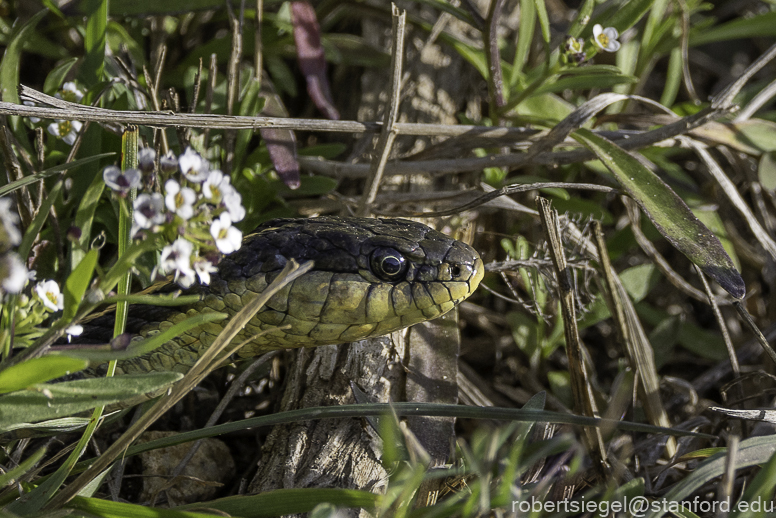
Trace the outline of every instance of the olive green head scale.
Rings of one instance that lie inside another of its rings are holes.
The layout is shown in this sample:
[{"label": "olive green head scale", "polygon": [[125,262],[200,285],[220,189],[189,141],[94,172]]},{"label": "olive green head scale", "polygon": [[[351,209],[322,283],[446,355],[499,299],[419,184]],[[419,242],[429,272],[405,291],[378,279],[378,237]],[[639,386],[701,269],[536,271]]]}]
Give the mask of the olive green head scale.
[{"label": "olive green head scale", "polygon": [[[443,315],[474,292],[484,275],[483,262],[474,249],[420,223],[401,219],[381,219],[320,217],[305,219],[280,219],[267,222],[246,238],[240,250],[223,258],[209,285],[195,288],[202,296],[202,301],[145,326],[139,334],[146,336],[164,329],[190,315],[205,311],[217,311],[235,314],[249,300],[269,286],[291,257],[298,262],[314,261],[314,268],[279,291],[249,323],[235,340],[243,341],[260,332],[266,332],[241,349],[240,356],[253,356],[273,349],[307,347],[341,343],[378,336]],[[203,348],[209,346],[221,330],[222,323],[200,326],[147,356],[124,362],[123,371],[172,369],[185,371],[198,357]]]}]

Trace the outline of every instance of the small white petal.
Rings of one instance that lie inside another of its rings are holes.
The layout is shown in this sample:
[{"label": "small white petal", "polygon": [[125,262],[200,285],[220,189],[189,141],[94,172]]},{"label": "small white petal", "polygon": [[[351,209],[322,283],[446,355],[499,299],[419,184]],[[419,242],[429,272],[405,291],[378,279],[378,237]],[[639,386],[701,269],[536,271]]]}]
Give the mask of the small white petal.
[{"label": "small white petal", "polygon": [[206,259],[200,258],[193,262],[194,270],[199,278],[201,283],[206,285],[210,283],[210,274],[218,271],[218,268]]},{"label": "small white petal", "polygon": [[148,229],[157,224],[162,224],[165,220],[165,216],[163,212],[164,206],[164,201],[160,193],[154,193],[152,194],[142,194],[138,196],[134,203],[134,220],[138,227]]},{"label": "small white petal", "polygon": [[46,280],[36,285],[34,289],[36,296],[43,304],[45,308],[51,311],[56,311],[64,309],[64,297],[60,291],[59,285],[53,280]]},{"label": "small white petal", "polygon": [[8,253],[0,258],[0,288],[7,293],[20,293],[26,285],[29,279],[30,274],[22,261],[16,253]]},{"label": "small white petal", "polygon": [[60,137],[59,130],[59,126],[56,122],[52,122],[47,126],[47,130],[49,134],[56,137]]},{"label": "small white petal", "polygon": [[209,170],[209,163],[204,159],[195,151],[191,147],[187,147],[183,155],[179,156],[178,163],[179,167],[188,180],[197,183],[203,183],[207,178]]},{"label": "small white petal", "polygon": [[242,242],[242,232],[231,224],[231,219],[228,213],[222,213],[218,219],[214,221],[211,227],[211,233],[216,243],[217,248],[224,254],[229,254],[239,249]]},{"label": "small white petal", "polygon": [[[20,220],[18,215],[15,210],[12,210],[13,203],[9,197],[2,197],[0,200],[0,223],[4,229],[10,245],[13,246],[18,245],[21,241],[22,237],[21,233],[16,226]],[[2,236],[0,236],[0,242],[2,242]]]},{"label": "small white petal", "polygon": [[232,189],[232,192],[225,196],[223,202],[224,205],[229,214],[231,221],[235,222],[240,221],[246,216],[246,212],[241,202],[241,195],[236,190]]}]

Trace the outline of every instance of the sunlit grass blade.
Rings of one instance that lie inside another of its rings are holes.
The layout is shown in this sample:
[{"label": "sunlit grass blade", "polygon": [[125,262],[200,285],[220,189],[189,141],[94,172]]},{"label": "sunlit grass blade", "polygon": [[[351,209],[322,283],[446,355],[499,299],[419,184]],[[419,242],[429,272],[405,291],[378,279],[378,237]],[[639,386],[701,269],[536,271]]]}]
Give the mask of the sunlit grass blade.
[{"label": "sunlit grass blade", "polygon": [[[92,378],[47,385],[39,385],[37,390],[18,391],[0,396],[0,417],[3,423],[31,422],[62,417],[93,408],[98,405],[106,405],[128,400],[136,396],[160,390],[181,378],[182,374],[170,372],[156,372],[147,374],[112,378]],[[4,430],[4,425],[0,425],[0,430]]]},{"label": "sunlit grass blade", "polygon": [[573,134],[574,138],[591,150],[610,171],[628,194],[635,200],[661,233],[668,241],[717,282],[729,293],[735,297],[742,298],[746,291],[744,282],[732,261],[715,235],[697,219],[682,199],[662,180],[643,165],[634,157],[610,141],[584,129],[579,129]]},{"label": "sunlit grass blade", "polygon": [[[664,497],[667,502],[680,502],[689,498],[693,493],[721,476],[725,472],[726,453],[722,452],[702,463],[691,473],[674,485]],[[754,466],[767,464],[776,452],[776,436],[770,435],[769,436],[757,437],[741,441],[738,448],[738,453],[735,464],[735,469],[740,470]],[[647,516],[647,518],[656,518],[663,515],[662,510],[664,506],[655,506]]]},{"label": "sunlit grass blade", "polygon": [[35,358],[10,367],[0,372],[0,393],[5,393],[20,390],[32,385],[45,382],[84,369],[89,364],[85,360],[76,358],[49,356]]}]

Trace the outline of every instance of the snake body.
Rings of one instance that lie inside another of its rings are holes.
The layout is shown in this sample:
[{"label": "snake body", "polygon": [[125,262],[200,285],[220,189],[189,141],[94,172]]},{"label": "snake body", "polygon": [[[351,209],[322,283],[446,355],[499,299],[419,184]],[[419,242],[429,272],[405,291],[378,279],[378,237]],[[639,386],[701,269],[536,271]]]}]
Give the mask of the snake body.
[{"label": "snake body", "polygon": [[[162,331],[192,315],[212,311],[234,315],[249,300],[267,288],[291,257],[298,262],[314,261],[313,269],[286,286],[272,297],[234,340],[240,342],[265,331],[239,351],[241,357],[254,356],[271,350],[336,344],[380,336],[442,315],[473,293],[484,275],[483,261],[473,248],[419,223],[401,219],[319,217],[304,219],[280,219],[269,221],[245,238],[241,249],[222,259],[208,286],[195,286],[187,292],[200,294],[200,300],[192,305],[175,308],[136,306],[131,310],[128,326],[138,340]],[[151,353],[119,363],[119,369],[125,372],[160,370],[187,371],[222,330],[222,322],[204,324],[176,337]]]}]

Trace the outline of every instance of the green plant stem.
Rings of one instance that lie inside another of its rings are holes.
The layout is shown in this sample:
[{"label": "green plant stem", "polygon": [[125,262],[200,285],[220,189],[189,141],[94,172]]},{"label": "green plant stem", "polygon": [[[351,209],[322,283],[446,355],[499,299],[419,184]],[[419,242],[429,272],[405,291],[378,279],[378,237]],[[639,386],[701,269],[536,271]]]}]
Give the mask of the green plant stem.
[{"label": "green plant stem", "polygon": [[[77,445],[66,461],[57,471],[57,475],[50,480],[55,487],[49,488],[36,510],[51,498],[83,454],[96,429],[100,422],[104,411],[104,406],[99,406],[94,409],[92,416]],[[133,202],[136,197],[136,189],[132,189],[129,197],[120,200],[118,244],[119,257],[125,257],[131,245],[130,231],[132,222],[132,212]],[[137,167],[137,142],[138,132],[137,127],[129,127],[122,137],[122,170]],[[129,303],[125,300],[120,300],[116,305],[114,328],[114,339],[125,331]],[[119,298],[129,295],[131,279],[131,269],[127,268],[117,284],[117,291]],[[117,360],[109,361],[106,377],[112,377],[115,373]]]}]

